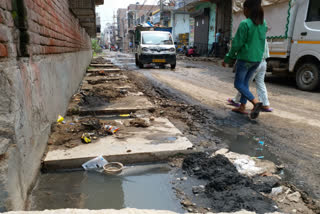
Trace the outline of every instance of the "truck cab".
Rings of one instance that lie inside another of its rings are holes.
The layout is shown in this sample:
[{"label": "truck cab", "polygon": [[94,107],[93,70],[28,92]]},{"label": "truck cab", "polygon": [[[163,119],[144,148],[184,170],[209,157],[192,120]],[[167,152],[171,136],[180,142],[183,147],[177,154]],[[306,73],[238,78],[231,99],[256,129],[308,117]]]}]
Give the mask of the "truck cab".
[{"label": "truck cab", "polygon": [[297,6],[296,17],[292,34],[292,41],[290,53],[289,66],[289,71],[296,72],[296,82],[299,89],[310,91],[320,87],[320,0],[297,0],[296,2]]},{"label": "truck cab", "polygon": [[135,53],[135,58],[136,64],[139,68],[143,68],[145,64],[155,64],[160,66],[164,66],[166,64],[170,64],[173,70],[176,66],[176,50],[172,36],[170,32],[166,31],[161,31],[161,29],[147,28],[141,29],[136,29],[136,33],[135,42],[136,46]]}]

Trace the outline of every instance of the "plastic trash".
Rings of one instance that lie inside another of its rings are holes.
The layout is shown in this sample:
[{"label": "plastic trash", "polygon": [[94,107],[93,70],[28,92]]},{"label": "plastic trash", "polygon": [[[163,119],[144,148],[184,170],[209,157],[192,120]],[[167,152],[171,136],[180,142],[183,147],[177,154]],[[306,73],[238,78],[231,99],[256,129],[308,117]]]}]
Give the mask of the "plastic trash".
[{"label": "plastic trash", "polygon": [[91,137],[89,133],[83,133],[81,137],[82,142],[87,144],[91,143]]},{"label": "plastic trash", "polygon": [[64,118],[60,115],[58,115],[58,117],[57,122],[61,122],[61,124],[64,120]]},{"label": "plastic trash", "polygon": [[259,141],[258,143],[263,146],[264,144],[264,142],[263,141]]},{"label": "plastic trash", "polygon": [[271,195],[275,195],[274,196],[281,194],[283,191],[283,187],[281,186],[279,187],[272,188],[272,189]]},{"label": "plastic trash", "polygon": [[105,125],[104,127],[107,132],[111,134],[117,133],[116,132],[120,129],[118,127],[109,125]]},{"label": "plastic trash", "polygon": [[101,154],[100,156],[97,157],[88,161],[83,164],[82,165],[83,168],[87,171],[93,170],[96,171],[103,171],[103,166],[109,163],[108,162],[108,161],[103,158]]},{"label": "plastic trash", "polygon": [[123,117],[130,117],[130,114],[121,114],[118,116]]},{"label": "plastic trash", "polygon": [[263,156],[260,156],[255,158],[259,159],[263,159],[265,157]]}]

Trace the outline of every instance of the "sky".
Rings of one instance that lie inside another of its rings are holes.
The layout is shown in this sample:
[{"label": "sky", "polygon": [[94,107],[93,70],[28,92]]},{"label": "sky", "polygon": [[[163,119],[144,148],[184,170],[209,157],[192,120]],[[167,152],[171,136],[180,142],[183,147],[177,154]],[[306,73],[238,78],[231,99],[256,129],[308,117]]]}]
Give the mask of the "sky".
[{"label": "sky", "polygon": [[107,23],[112,23],[113,21],[113,14],[117,15],[116,14],[118,8],[127,8],[129,4],[136,4],[137,1],[141,5],[145,2],[146,6],[147,5],[157,4],[158,0],[104,0],[104,5],[98,6],[96,8],[96,12],[99,13],[99,14],[101,18],[101,32],[103,32],[103,30],[105,27]]}]

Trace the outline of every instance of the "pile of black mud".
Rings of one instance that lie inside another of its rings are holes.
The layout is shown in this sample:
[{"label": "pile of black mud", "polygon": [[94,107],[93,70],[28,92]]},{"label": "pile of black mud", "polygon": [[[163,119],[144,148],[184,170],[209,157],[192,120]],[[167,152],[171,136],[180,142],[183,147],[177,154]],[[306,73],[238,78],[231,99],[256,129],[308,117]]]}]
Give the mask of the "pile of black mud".
[{"label": "pile of black mud", "polygon": [[235,212],[244,209],[250,211],[254,211],[258,213],[263,213],[277,211],[275,207],[276,205],[272,200],[262,195],[260,192],[270,193],[272,188],[278,184],[274,181],[264,183],[263,179],[260,181],[259,177],[251,178],[247,177],[240,174],[235,167],[226,157],[219,155],[212,157],[204,153],[197,153],[189,156],[184,160],[182,168],[191,176],[195,176],[199,179],[209,180],[208,181],[205,192],[207,196],[212,202],[212,210],[216,212]]}]

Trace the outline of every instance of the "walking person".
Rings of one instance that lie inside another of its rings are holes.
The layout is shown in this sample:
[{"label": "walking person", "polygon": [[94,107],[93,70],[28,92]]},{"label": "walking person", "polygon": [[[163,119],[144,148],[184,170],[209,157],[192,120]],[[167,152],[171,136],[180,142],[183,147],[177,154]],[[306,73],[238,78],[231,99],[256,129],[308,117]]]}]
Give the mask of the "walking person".
[{"label": "walking person", "polygon": [[250,119],[255,119],[258,117],[263,105],[249,90],[249,81],[252,76],[260,64],[264,53],[267,28],[266,22],[264,20],[264,12],[261,4],[261,0],[246,0],[244,3],[244,14],[247,19],[243,20],[240,24],[236,34],[232,42],[232,46],[229,52],[225,57],[223,64],[224,68],[227,64],[232,64],[237,58],[236,68],[236,72],[234,86],[241,94],[240,103],[241,103],[239,108],[231,109],[235,112],[245,114],[246,104],[248,99],[254,106],[250,114]]},{"label": "walking person", "polygon": [[220,48],[222,33],[222,29],[220,28],[216,34],[215,37],[215,42],[213,42],[212,47],[208,55],[209,56],[213,54],[214,52],[215,56],[216,57],[220,56]]},{"label": "walking person", "polygon": [[[268,44],[266,41],[265,48],[265,49],[262,61],[257,69],[257,70],[253,75],[249,81],[249,83],[252,83],[254,79],[255,80],[256,86],[256,90],[260,101],[263,103],[262,112],[272,112],[273,110],[270,106],[270,102],[269,102],[267,89],[265,83],[265,76],[267,68],[267,64],[266,59],[270,57],[269,52]],[[228,103],[233,106],[238,107],[240,106],[240,102],[241,94],[238,92],[236,96],[233,98],[228,98]]]}]

